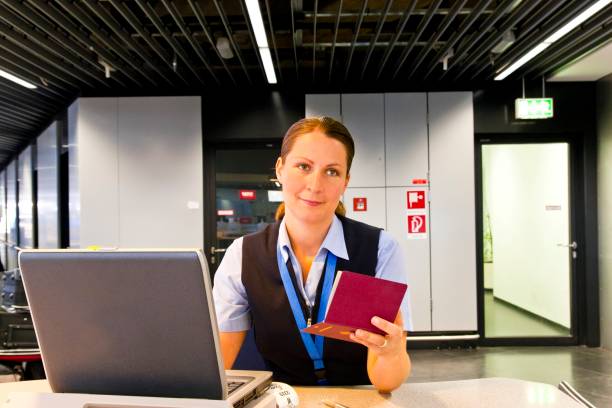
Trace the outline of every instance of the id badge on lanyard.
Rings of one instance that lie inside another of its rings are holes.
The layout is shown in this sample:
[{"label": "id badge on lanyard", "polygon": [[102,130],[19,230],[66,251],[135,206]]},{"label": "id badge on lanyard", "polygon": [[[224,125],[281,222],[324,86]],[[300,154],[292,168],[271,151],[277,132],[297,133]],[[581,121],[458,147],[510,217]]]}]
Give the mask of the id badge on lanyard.
[{"label": "id badge on lanyard", "polygon": [[[325,375],[325,369],[323,359],[323,351],[324,337],[320,336],[314,336],[301,331],[307,327],[307,323],[297,296],[296,290],[291,279],[289,271],[281,253],[281,249],[277,246],[277,258],[279,270],[285,291],[287,295],[294,318],[300,332],[300,336],[313,363],[316,376],[320,385],[324,385],[328,384]],[[324,275],[323,285],[320,302],[317,315],[317,322],[323,321],[325,316],[327,305],[333,284],[337,258],[333,253],[328,252]]]}]

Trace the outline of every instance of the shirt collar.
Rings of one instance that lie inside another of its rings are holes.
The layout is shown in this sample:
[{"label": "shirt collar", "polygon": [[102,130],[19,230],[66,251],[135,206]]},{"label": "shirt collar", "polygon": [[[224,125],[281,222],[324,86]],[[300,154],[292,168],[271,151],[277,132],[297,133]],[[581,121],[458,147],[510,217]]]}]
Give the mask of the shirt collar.
[{"label": "shirt collar", "polygon": [[[319,254],[323,248],[342,259],[348,260],[349,258],[345,243],[342,223],[336,215],[334,215],[330,228],[320,247]],[[284,260],[287,261],[289,255],[289,251],[293,253],[285,224],[285,219],[283,218],[280,225],[278,239],[278,246],[286,250],[282,252]]]}]

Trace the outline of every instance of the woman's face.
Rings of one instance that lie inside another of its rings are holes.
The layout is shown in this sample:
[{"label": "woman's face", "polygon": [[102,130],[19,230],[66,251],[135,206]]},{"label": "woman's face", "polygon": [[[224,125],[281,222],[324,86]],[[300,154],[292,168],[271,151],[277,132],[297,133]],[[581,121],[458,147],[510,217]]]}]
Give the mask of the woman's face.
[{"label": "woman's face", "polygon": [[284,163],[280,157],[277,161],[276,166],[277,177],[282,185],[286,216],[293,217],[301,221],[314,223],[327,221],[333,215],[341,196],[344,192],[349,180],[347,173],[347,156],[346,149],[340,141],[329,137],[320,131],[316,130],[310,133],[299,136],[295,141],[291,150],[288,154]]}]

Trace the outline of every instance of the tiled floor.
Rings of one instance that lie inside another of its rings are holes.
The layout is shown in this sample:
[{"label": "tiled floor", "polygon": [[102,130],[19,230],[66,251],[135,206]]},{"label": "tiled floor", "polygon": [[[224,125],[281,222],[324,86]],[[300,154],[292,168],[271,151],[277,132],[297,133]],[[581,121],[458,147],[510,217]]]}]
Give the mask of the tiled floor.
[{"label": "tiled floor", "polygon": [[543,319],[539,319],[533,315],[516,308],[510,306],[505,302],[495,299],[491,291],[485,291],[485,332],[487,337],[545,337],[550,336],[557,337],[570,335],[569,330],[558,325],[553,324]]},{"label": "tiled floor", "polygon": [[593,404],[599,408],[612,407],[612,351],[597,348],[575,347],[492,347],[472,349],[410,350],[413,368],[409,382],[445,381],[492,377],[514,378],[540,382],[556,385],[564,379]]}]

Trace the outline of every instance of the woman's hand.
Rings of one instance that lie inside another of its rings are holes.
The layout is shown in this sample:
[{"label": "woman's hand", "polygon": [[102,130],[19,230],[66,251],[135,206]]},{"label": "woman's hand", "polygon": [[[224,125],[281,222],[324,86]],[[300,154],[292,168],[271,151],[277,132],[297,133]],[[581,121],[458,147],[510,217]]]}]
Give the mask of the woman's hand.
[{"label": "woman's hand", "polygon": [[370,380],[377,390],[381,392],[390,392],[400,386],[406,379],[409,375],[411,370],[411,363],[406,348],[406,337],[403,327],[403,320],[400,312],[393,323],[377,317],[372,318],[372,324],[387,334],[381,335],[363,330],[358,330],[349,336],[352,340],[368,347],[367,369]]},{"label": "woman's hand", "polygon": [[355,333],[351,333],[350,338],[354,341],[360,343],[368,348],[370,353],[372,353],[376,356],[380,356],[391,357],[395,355],[400,355],[406,352],[406,340],[403,327],[403,320],[400,311],[393,323],[376,316],[372,318],[371,323],[376,327],[388,334],[384,335],[377,334],[364,330],[358,329]]}]

